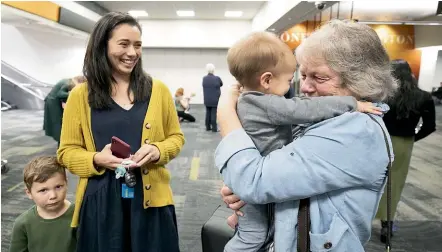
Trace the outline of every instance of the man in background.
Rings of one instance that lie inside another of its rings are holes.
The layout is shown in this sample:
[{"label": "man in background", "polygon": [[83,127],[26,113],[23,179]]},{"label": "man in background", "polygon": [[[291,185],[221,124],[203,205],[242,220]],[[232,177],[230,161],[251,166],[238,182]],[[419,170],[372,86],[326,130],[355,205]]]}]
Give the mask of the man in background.
[{"label": "man in background", "polygon": [[206,66],[206,69],[208,73],[207,75],[203,77],[203,81],[202,86],[203,84],[204,105],[206,106],[206,118],[205,123],[207,131],[218,132],[216,119],[217,107],[218,103],[221,92],[221,88],[223,85],[221,78],[215,75],[214,74],[215,66],[209,62]]}]

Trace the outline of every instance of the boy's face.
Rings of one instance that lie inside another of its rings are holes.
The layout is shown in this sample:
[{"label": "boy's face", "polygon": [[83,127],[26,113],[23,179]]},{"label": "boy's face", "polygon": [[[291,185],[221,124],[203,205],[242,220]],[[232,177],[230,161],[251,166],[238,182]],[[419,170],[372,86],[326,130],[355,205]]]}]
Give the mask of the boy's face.
[{"label": "boy's face", "polygon": [[56,212],[61,210],[64,206],[64,201],[66,197],[67,189],[67,184],[66,177],[60,173],[56,173],[45,182],[41,183],[37,182],[33,182],[30,192],[27,188],[26,192],[29,198],[34,201],[37,206],[44,210],[48,212]]},{"label": "boy's face", "polygon": [[278,75],[274,75],[269,72],[267,72],[262,75],[261,76],[261,86],[263,87],[267,94],[272,94],[280,96],[284,96],[288,91],[290,87],[290,84],[293,78],[293,72],[285,72]]}]

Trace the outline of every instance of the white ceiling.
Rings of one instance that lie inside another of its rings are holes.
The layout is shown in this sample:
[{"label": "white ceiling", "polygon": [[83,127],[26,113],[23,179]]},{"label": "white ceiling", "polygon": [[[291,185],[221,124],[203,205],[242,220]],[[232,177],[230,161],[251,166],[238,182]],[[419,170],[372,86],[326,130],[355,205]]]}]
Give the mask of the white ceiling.
[{"label": "white ceiling", "polygon": [[16,9],[12,7],[6,6],[2,4],[1,7],[1,22],[10,25],[21,28],[28,29],[36,30],[42,32],[54,33],[65,36],[71,37],[84,38],[88,36],[88,34],[84,32],[62,25],[58,23],[38,16],[21,10]]},{"label": "white ceiling", "polygon": [[[339,5],[339,14],[340,18],[350,18],[357,19],[360,21],[418,21],[424,19],[430,21],[434,19],[435,21],[440,20],[435,14],[437,9],[438,1],[431,0],[419,1],[400,1],[394,0],[384,1],[374,0],[370,1],[364,0],[353,2],[353,14],[351,17],[352,1],[343,1],[338,4],[333,5],[332,10],[332,17],[336,18]],[[322,20],[328,20],[330,16],[330,8],[322,13]],[[308,19],[313,20],[313,17]]]},{"label": "white ceiling", "polygon": [[427,0],[425,1],[357,1],[354,2],[354,17],[363,20],[374,20],[378,21],[397,20],[419,20],[426,17],[431,16],[435,16],[437,8],[438,1]]},{"label": "white ceiling", "polygon": [[252,20],[266,1],[123,1],[96,1],[96,3],[111,11],[127,12],[131,10],[143,10],[149,13],[149,17],[139,19],[183,19],[182,17],[178,17],[176,13],[177,10],[194,10],[195,16],[190,19],[203,19],[208,20],[233,19],[224,17],[224,11],[243,11],[243,16],[235,19],[244,20]]},{"label": "white ceiling", "polygon": [[10,7],[2,4],[1,7],[1,22],[4,23],[12,24],[15,23],[23,23],[30,22],[34,21],[34,20],[26,18],[23,16],[19,15]]}]

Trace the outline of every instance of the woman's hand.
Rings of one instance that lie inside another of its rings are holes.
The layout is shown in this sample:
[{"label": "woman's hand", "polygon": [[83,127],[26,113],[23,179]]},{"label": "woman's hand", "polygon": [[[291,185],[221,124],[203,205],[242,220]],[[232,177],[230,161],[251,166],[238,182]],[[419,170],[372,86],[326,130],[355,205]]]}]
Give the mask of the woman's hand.
[{"label": "woman's hand", "polygon": [[364,113],[369,113],[373,114],[382,115],[383,113],[381,108],[377,107],[371,102],[367,102],[357,101],[357,111]]},{"label": "woman's hand", "polygon": [[245,202],[240,200],[240,198],[231,191],[228,187],[224,185],[221,190],[220,192],[223,200],[230,209],[234,210],[237,215],[243,216],[243,213],[238,209],[242,208],[245,204]]},{"label": "woman's hand", "polygon": [[239,209],[245,205],[245,203],[239,199],[239,197],[233,194],[233,193],[228,187],[224,185],[221,190],[220,192],[224,201],[228,207],[235,211],[235,213],[228,217],[227,220],[227,224],[233,229],[235,229],[238,223],[238,215],[243,216],[243,214]]},{"label": "woman's hand", "polygon": [[235,84],[230,87],[227,92],[224,92],[221,96],[218,103],[217,113],[217,117],[218,123],[220,127],[220,132],[223,137],[228,134],[232,131],[241,127],[236,111],[236,106],[239,96],[241,92],[241,88],[240,84]]},{"label": "woman's hand", "polygon": [[131,158],[131,160],[135,162],[135,164],[130,166],[130,168],[139,167],[147,163],[155,162],[159,160],[160,156],[160,151],[155,145],[145,144],[141,146],[141,147]]},{"label": "woman's hand", "polygon": [[233,229],[235,229],[238,223],[238,215],[234,213],[235,214],[233,214],[227,218],[227,224]]},{"label": "woman's hand", "polygon": [[111,148],[111,144],[107,144],[103,149],[102,151],[95,154],[93,160],[95,165],[99,167],[103,167],[108,169],[115,170],[123,161],[124,160],[113,155],[112,154]]}]

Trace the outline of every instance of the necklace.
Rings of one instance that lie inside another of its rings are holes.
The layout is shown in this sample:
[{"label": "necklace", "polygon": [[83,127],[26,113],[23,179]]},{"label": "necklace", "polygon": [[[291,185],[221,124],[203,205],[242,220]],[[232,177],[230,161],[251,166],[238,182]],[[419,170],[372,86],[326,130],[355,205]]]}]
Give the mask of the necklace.
[{"label": "necklace", "polygon": [[124,109],[127,110],[131,108],[133,108],[131,107],[135,104],[130,103],[128,104],[123,104],[119,105]]}]

